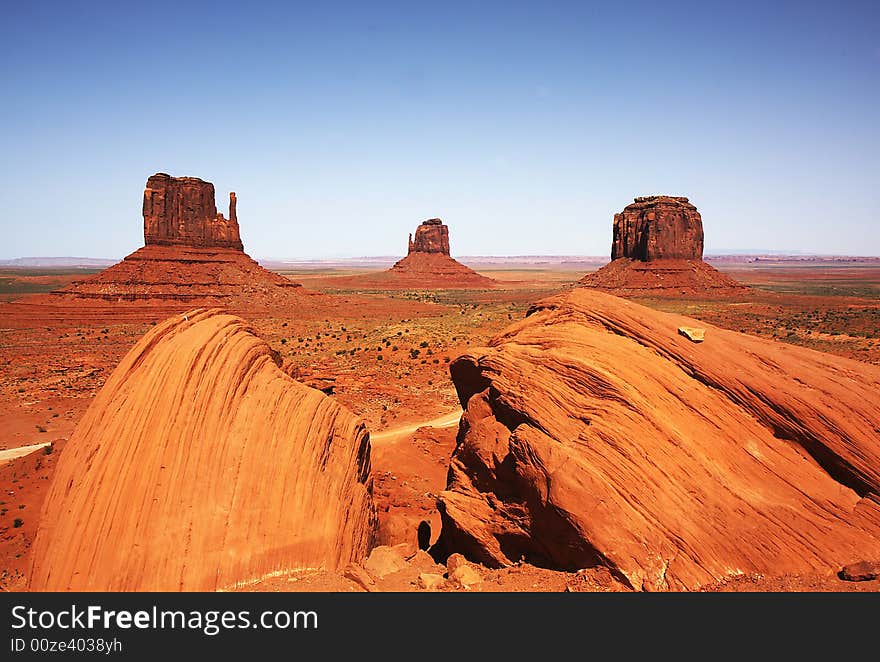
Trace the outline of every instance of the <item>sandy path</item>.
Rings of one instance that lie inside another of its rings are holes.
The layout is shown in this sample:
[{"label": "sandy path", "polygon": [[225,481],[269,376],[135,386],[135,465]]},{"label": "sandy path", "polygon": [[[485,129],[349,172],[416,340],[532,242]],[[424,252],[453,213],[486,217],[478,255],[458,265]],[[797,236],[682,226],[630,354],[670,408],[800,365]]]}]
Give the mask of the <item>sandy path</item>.
[{"label": "sandy path", "polygon": [[[441,428],[448,427],[458,424],[462,412],[461,408],[432,419],[400,426],[371,434],[371,442],[390,443],[412,435],[419,427],[434,427]],[[0,464],[28,454],[48,445],[52,442],[45,442],[0,451]]]},{"label": "sandy path", "polygon": [[391,443],[407,437],[411,435],[420,427],[431,427],[442,428],[457,425],[462,414],[461,408],[456,410],[442,415],[436,418],[424,421],[408,424],[400,427],[388,429],[370,434],[371,443]]},{"label": "sandy path", "polygon": [[45,442],[0,451],[0,463],[4,463],[33,452],[49,445],[52,442]]}]

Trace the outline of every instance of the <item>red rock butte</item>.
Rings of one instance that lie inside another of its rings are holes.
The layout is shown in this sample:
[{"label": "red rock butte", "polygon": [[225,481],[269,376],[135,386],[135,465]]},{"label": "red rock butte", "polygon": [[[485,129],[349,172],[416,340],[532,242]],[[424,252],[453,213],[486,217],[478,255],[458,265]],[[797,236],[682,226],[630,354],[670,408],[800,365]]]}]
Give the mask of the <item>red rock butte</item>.
[{"label": "red rock butte", "polygon": [[407,256],[394,264],[387,274],[400,285],[411,287],[464,288],[493,287],[495,281],[478,273],[455,260],[450,255],[449,229],[440,219],[434,218],[422,222],[417,228],[414,236],[410,233]]},{"label": "red rock butte", "polygon": [[702,219],[695,206],[686,197],[676,196],[653,195],[638,197],[620,213],[615,214],[613,223],[612,262],[581,280],[580,284],[624,295],[644,293],[675,295],[709,291],[721,294],[743,293],[746,287],[702,261],[704,239]]},{"label": "red rock butte", "polygon": [[441,219],[435,218],[426,220],[419,225],[416,231],[414,240],[412,233],[409,237],[408,248],[408,254],[419,253],[437,253],[449,256],[450,254],[448,226],[442,223]]},{"label": "red rock butte", "polygon": [[299,285],[278,274],[264,269],[244,252],[239,230],[235,193],[230,193],[229,218],[216,211],[214,184],[194,177],[175,177],[159,172],[148,179],[143,199],[144,246],[117,264],[89,278],[77,281],[53,293],[63,300],[94,299],[116,302],[122,301],[203,303],[213,305],[267,303],[280,303],[289,289]]},{"label": "red rock butte", "polygon": [[236,197],[234,192],[230,192],[229,209],[229,220],[216,211],[214,184],[194,177],[173,177],[164,173],[157,173],[148,179],[143,201],[144,237],[146,245],[182,245],[197,248],[223,247],[243,251],[243,246],[240,238],[236,212]]},{"label": "red rock butte", "polygon": [[[645,307],[605,293],[578,288],[535,304],[526,317],[494,337],[485,349],[472,350],[450,363],[450,372],[464,410],[445,491],[438,498],[443,520],[440,547],[495,567],[523,560],[539,566],[570,570],[603,565],[633,588],[644,590],[691,590],[747,574],[833,574],[848,563],[880,557],[880,367],[750,336]],[[700,327],[704,340],[697,344],[678,332],[682,327]]]},{"label": "red rock butte", "polygon": [[277,357],[241,318],[214,310],[198,309],[174,316],[151,329],[120,362],[88,409],[59,457],[35,539],[29,583],[31,590],[144,591],[214,591],[305,568],[337,569],[364,558],[374,542],[377,520],[373,503],[370,443],[365,423],[331,398],[290,378],[279,366]]},{"label": "red rock butte", "polygon": [[480,274],[452,258],[450,254],[449,228],[438,217],[421,222],[414,235],[409,234],[407,255],[385,271],[352,276],[328,278],[322,283],[329,287],[371,288],[392,290],[407,289],[484,289],[496,287],[497,281]]}]

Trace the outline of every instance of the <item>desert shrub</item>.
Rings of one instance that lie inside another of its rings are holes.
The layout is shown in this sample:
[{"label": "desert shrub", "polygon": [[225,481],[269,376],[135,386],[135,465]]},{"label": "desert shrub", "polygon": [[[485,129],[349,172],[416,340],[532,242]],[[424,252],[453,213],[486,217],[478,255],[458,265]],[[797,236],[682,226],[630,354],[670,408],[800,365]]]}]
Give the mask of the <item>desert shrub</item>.
[{"label": "desert shrub", "polygon": [[23,520],[20,518],[15,518],[13,522],[13,527],[16,528],[20,528],[23,524]]}]

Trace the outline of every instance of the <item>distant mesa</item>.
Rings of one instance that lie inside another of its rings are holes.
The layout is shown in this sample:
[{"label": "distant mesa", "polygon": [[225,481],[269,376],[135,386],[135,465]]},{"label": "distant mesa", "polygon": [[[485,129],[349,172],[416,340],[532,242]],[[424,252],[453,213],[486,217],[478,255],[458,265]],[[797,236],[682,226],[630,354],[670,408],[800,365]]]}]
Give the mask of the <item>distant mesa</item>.
[{"label": "distant mesa", "polygon": [[747,288],[703,261],[704,234],[701,215],[687,197],[659,195],[637,197],[621,213],[615,214],[613,223],[612,262],[581,280],[582,285],[625,295],[648,292],[669,295],[697,293],[710,290],[714,293],[743,293]]},{"label": "distant mesa", "polygon": [[495,287],[496,281],[480,274],[452,258],[450,254],[450,229],[437,217],[422,222],[416,229],[415,233],[409,235],[407,256],[396,262],[389,270],[353,276],[329,278],[322,282],[325,286],[333,287],[371,288],[395,290],[406,289],[483,289]]},{"label": "distant mesa", "polygon": [[[523,562],[564,571],[603,565],[636,590],[690,590],[753,574],[831,574],[847,563],[880,557],[880,398],[878,366],[750,336],[648,308],[596,290],[578,288],[535,304],[525,318],[496,335],[484,349],[474,349],[450,363],[450,373],[464,411],[445,489],[439,496],[443,532],[437,548],[497,567]],[[696,327],[705,332],[698,345],[677,330]]]},{"label": "distant mesa", "polygon": [[439,218],[433,218],[423,222],[418,226],[414,235],[410,234],[409,239],[407,256],[394,264],[387,273],[397,284],[415,288],[420,287],[452,288],[491,287],[496,283],[493,279],[483,276],[452,258],[450,254],[449,229]]},{"label": "distant mesa", "polygon": [[33,545],[30,590],[143,591],[214,591],[305,568],[339,569],[363,559],[374,544],[378,520],[372,498],[370,438],[363,421],[333,399],[290,378],[279,366],[278,357],[241,318],[214,310],[197,309],[178,314],[151,329],[119,363],[82,418],[60,456]]},{"label": "distant mesa", "polygon": [[87,279],[75,281],[69,286],[53,293],[65,299],[100,299],[109,301],[180,302],[191,304],[247,306],[264,303],[280,303],[279,298],[299,285],[278,274],[265,269],[243,252],[236,207],[236,194],[230,192],[228,218],[216,210],[214,184],[194,177],[173,177],[164,173],[158,173],[148,178],[143,198],[144,246],[116,264]]},{"label": "distant mesa", "polygon": [[409,237],[408,254],[419,253],[436,253],[449,256],[450,254],[448,226],[442,223],[442,219],[434,218],[422,222],[417,228],[414,239],[411,233]]},{"label": "distant mesa", "polygon": [[213,184],[194,177],[173,177],[164,173],[157,173],[148,179],[143,202],[144,236],[146,245],[180,245],[201,248],[223,247],[243,251],[243,246],[240,238],[236,210],[236,196],[234,192],[229,193],[229,219],[218,213],[215,204],[215,192]]}]

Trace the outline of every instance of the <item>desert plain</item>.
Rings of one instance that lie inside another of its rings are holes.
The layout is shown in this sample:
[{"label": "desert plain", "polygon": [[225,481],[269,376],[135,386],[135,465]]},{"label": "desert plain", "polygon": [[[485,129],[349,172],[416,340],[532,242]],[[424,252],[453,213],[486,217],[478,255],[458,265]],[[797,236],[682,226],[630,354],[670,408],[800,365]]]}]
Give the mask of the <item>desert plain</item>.
[{"label": "desert plain", "polygon": [[[389,265],[341,262],[269,264],[275,273],[303,286],[297,305],[236,304],[231,312],[244,317],[298,380],[329,395],[365,422],[371,436],[373,498],[378,516],[377,544],[415,544],[419,523],[428,522],[430,543],[436,543],[442,525],[436,497],[445,489],[462,409],[450,376],[450,361],[480,346],[524,316],[535,301],[574,289],[581,278],[603,264],[603,258],[465,258],[465,264],[497,282],[491,287],[434,287],[430,280],[422,287],[384,287],[380,276]],[[0,442],[0,589],[27,590],[35,534],[56,465],[75,429],[115,367],[144,334],[169,317],[193,309],[191,302],[82,300],[71,306],[51,293],[99,271],[95,268],[7,267],[0,270],[0,418],[3,422]],[[732,296],[693,291],[671,297],[643,293],[630,299],[655,310],[676,313],[747,335],[880,366],[880,259],[808,256],[718,256],[707,261],[748,288]],[[447,568],[414,547],[406,562],[373,573],[338,569],[300,569],[239,584],[228,589],[267,591],[413,591],[427,588],[419,575],[444,576]],[[474,563],[480,581],[463,584],[444,580],[438,590],[505,591],[632,591],[602,565],[579,570],[550,568],[521,561],[495,568]],[[705,585],[700,590],[727,591],[779,590],[880,591],[880,580],[848,582],[831,567],[826,573],[749,573]]]}]

